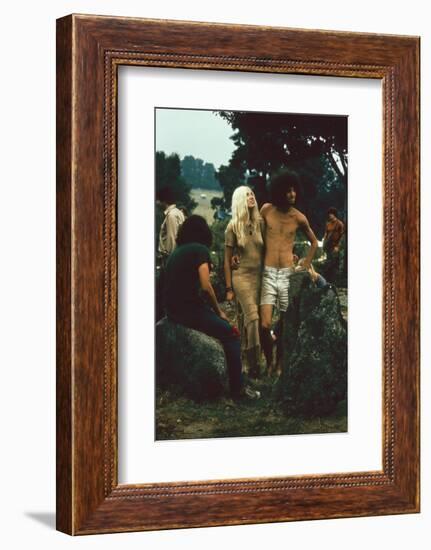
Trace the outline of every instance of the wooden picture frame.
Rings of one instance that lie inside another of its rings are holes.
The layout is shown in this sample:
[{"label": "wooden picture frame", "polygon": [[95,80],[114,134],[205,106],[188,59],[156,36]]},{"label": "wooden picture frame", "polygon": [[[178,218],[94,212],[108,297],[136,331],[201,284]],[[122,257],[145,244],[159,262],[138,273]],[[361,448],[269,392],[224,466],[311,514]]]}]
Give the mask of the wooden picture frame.
[{"label": "wooden picture frame", "polygon": [[[57,529],[72,535],[99,533],[419,512],[419,38],[413,37],[187,22],[72,15],[57,20]],[[251,479],[196,481],[134,485],[118,485],[117,396],[117,255],[116,212],[117,186],[117,67],[124,65],[296,74],[381,79],[383,86],[383,199],[384,203],[383,300],[383,410],[382,471]]]}]

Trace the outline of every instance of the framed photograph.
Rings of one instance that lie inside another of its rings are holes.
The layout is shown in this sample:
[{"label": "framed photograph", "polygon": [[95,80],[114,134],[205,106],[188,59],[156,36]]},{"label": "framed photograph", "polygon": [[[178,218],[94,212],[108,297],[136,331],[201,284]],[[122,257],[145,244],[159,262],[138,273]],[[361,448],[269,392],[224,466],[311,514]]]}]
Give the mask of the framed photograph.
[{"label": "framed photograph", "polygon": [[[158,107],[155,111],[156,143],[156,361],[156,440],[347,432],[347,158],[347,116],[251,111],[229,111]],[[206,292],[199,279],[199,266],[194,267],[196,261],[207,260],[211,288]],[[125,214],[133,231],[132,205],[125,211],[120,207],[119,221]],[[129,89],[140,84],[126,73]],[[229,92],[226,101],[234,99],[230,82],[224,83]],[[126,325],[124,339],[129,334],[133,319]],[[263,80],[254,78],[253,85],[259,89]],[[286,81],[284,92],[294,83]],[[127,295],[140,295],[132,288]],[[128,198],[120,191],[120,202]],[[194,92],[200,85],[194,80]]]},{"label": "framed photograph", "polygon": [[72,15],[57,20],[57,529],[71,535],[419,512],[419,38],[413,37],[175,21]]}]

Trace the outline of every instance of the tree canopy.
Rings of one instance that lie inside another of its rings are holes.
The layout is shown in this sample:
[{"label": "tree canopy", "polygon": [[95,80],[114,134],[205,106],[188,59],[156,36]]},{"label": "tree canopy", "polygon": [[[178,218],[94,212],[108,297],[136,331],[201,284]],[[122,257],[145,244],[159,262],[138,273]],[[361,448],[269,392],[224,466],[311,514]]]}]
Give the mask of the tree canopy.
[{"label": "tree canopy", "polygon": [[175,202],[179,205],[184,206],[190,213],[196,206],[196,202],[191,198],[190,193],[191,187],[181,175],[181,164],[179,156],[176,154],[172,154],[168,156],[162,151],[156,151],[156,190],[159,190],[167,186],[171,187],[174,197]]},{"label": "tree canopy", "polygon": [[204,161],[191,155],[186,155],[181,162],[181,172],[183,177],[189,185],[193,188],[220,190],[219,184],[215,176],[215,168],[213,164]]},{"label": "tree canopy", "polygon": [[299,175],[302,185],[302,192],[298,200],[298,207],[302,209],[318,233],[323,232],[327,208],[334,205],[345,219],[347,208],[347,117],[341,116],[276,113],[218,111],[217,115],[225,119],[231,126],[234,132],[231,138],[236,146],[228,166],[222,166],[216,174],[224,193],[226,207],[230,207],[232,193],[237,186],[247,182],[255,191],[259,205],[268,200],[267,183],[272,175],[284,168],[294,169]]},{"label": "tree canopy", "polygon": [[229,122],[235,132],[232,137],[236,147],[230,163],[242,172],[246,170],[260,174],[270,176],[281,167],[300,163],[310,158],[322,155],[326,157],[343,184],[347,185],[347,117],[341,116],[292,114],[282,113],[275,113],[218,111],[218,115]]}]

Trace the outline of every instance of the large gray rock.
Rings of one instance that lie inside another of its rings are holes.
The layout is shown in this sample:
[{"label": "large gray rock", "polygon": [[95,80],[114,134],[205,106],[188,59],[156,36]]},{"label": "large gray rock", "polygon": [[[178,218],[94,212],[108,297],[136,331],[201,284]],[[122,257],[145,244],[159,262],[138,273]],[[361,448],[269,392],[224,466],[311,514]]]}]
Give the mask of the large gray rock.
[{"label": "large gray rock", "polygon": [[322,289],[315,288],[307,272],[293,274],[289,294],[289,305],[283,320],[281,341],[282,345],[282,372],[277,389],[277,394],[287,415],[297,414],[307,416],[330,414],[336,407],[338,403],[347,398],[347,325],[342,315],[336,288],[330,285]]},{"label": "large gray rock", "polygon": [[216,399],[227,390],[227,370],[223,348],[219,342],[203,333],[172,322],[165,317],[156,324],[156,379],[157,387],[163,389],[171,388],[176,392],[197,401]]}]

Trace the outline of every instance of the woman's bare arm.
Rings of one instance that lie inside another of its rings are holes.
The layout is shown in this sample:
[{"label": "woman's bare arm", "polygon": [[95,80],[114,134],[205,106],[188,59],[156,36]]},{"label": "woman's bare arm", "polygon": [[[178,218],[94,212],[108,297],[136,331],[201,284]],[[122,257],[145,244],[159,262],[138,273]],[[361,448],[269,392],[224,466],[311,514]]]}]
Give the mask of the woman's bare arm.
[{"label": "woman's bare arm", "polygon": [[229,246],[225,246],[224,259],[224,270],[226,286],[227,288],[232,287],[232,267],[231,267],[233,252],[233,247]]},{"label": "woman's bare arm", "polygon": [[235,299],[235,294],[233,289],[232,276],[232,270],[238,269],[239,265],[239,257],[233,254],[234,248],[226,244],[225,248],[224,263],[224,268],[226,287],[226,295],[225,299],[228,301],[231,301]]}]

